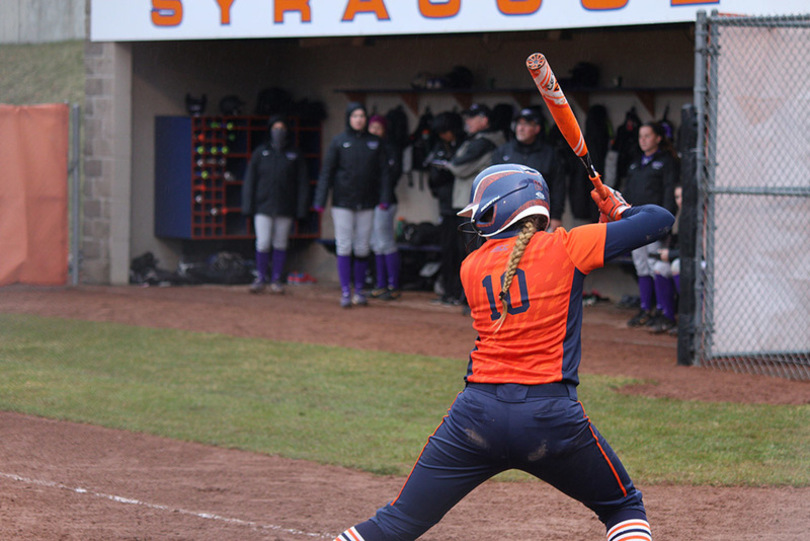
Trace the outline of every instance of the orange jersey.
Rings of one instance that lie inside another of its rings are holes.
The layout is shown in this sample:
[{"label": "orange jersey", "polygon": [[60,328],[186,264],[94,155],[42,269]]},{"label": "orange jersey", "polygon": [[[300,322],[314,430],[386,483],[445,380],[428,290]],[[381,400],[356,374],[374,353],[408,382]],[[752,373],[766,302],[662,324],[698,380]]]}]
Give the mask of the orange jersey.
[{"label": "orange jersey", "polygon": [[604,265],[607,224],[593,224],[574,228],[570,232],[560,228],[553,233],[539,232],[533,235],[519,263],[517,271],[507,295],[508,315],[501,328],[495,332],[502,308],[499,296],[503,277],[517,236],[503,239],[490,239],[465,259],[461,268],[461,279],[477,332],[476,347],[471,353],[467,376],[468,382],[538,384],[563,381],[578,384],[577,372],[581,354],[580,335],[582,316],[582,287],[585,276],[593,270]]}]

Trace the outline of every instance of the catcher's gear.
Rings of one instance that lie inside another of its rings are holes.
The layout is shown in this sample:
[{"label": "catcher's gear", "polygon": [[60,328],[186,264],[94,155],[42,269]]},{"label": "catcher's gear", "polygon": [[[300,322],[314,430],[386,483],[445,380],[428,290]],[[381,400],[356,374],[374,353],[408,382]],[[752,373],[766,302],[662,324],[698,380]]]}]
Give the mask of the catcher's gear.
[{"label": "catcher's gear", "polygon": [[483,237],[491,237],[502,232],[526,217],[536,215],[545,217],[547,225],[549,217],[549,189],[542,175],[533,168],[515,164],[501,164],[488,167],[475,178],[471,190],[471,202],[457,214],[463,217],[469,217],[476,232]]},{"label": "catcher's gear", "polygon": [[[607,196],[603,197],[597,189],[591,190],[591,196],[597,205],[600,211],[600,222],[607,221],[616,221],[620,219],[625,210],[631,207],[622,196],[620,192],[606,185],[607,191]],[[603,215],[606,219],[602,218]]]}]

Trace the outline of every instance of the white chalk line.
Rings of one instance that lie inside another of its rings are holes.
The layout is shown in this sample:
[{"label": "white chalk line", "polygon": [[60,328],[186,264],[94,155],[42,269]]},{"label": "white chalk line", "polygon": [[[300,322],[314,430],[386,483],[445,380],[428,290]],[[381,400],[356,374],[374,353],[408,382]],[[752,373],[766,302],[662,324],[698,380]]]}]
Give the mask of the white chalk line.
[{"label": "white chalk line", "polygon": [[326,539],[334,539],[332,535],[313,533],[300,530],[273,525],[261,524],[256,522],[222,516],[217,514],[192,511],[180,508],[173,508],[168,506],[141,501],[136,499],[102,493],[79,487],[72,487],[56,482],[33,479],[13,474],[0,472],[0,476],[12,480],[50,488],[56,488],[125,504],[142,506],[151,509],[186,515],[209,520],[213,520],[263,530],[268,530],[303,536]]}]

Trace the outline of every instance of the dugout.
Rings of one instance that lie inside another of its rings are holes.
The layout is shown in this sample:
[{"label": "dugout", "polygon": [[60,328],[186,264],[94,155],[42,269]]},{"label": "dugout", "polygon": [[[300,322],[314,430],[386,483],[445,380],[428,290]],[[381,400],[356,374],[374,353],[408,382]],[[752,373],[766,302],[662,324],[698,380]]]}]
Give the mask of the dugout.
[{"label": "dugout", "polygon": [[[526,55],[539,50],[549,57],[560,80],[571,78],[575,67],[585,62],[598,67],[599,77],[594,85],[570,87],[567,93],[583,125],[590,105],[603,104],[615,130],[633,108],[642,121],[662,118],[668,108],[670,120],[677,125],[681,107],[692,101],[694,78],[694,13],[706,3],[718,8],[718,2],[677,2],[644,12],[639,2],[582,2],[573,7],[568,3],[493,0],[489,2],[418,2],[432,16],[420,16],[389,0],[332,2],[327,8],[300,1],[298,13],[280,13],[279,3],[261,0],[216,3],[203,7],[182,0],[154,2],[150,5],[89,1],[90,36],[86,46],[86,97],[81,282],[126,284],[131,259],[152,251],[164,267],[173,268],[190,246],[211,251],[236,246],[228,241],[186,241],[155,235],[155,117],[187,115],[185,96],[207,95],[208,111],[216,114],[221,98],[235,94],[245,102],[244,112],[254,113],[261,89],[280,86],[296,98],[324,103],[327,114],[320,131],[321,149],[343,128],[343,110],[350,99],[362,99],[370,111],[384,112],[402,105],[412,131],[423,111],[463,110],[471,101],[517,106],[542,103],[523,65]],[[401,179],[398,186],[399,214],[413,222],[437,220],[437,203],[419,180]],[[303,270],[323,282],[336,280],[332,256],[319,243],[304,239],[296,242],[287,268]],[[462,92],[449,89],[412,89],[413,82],[420,77],[445,74],[460,64],[471,70],[473,84]],[[762,10],[756,1],[732,0],[719,2],[730,10]],[[331,221],[325,213],[319,236],[332,238]],[[568,210],[563,223],[569,227],[577,223]],[[629,277],[619,271],[606,285]],[[459,12],[452,18],[438,7]]]}]

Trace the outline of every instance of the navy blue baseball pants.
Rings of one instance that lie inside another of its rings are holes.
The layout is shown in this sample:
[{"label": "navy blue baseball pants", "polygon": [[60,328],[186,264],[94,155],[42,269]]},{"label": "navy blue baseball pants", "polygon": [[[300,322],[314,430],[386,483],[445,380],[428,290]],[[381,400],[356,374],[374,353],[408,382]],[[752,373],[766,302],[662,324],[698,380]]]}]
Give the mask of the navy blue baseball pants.
[{"label": "navy blue baseball pants", "polygon": [[575,386],[558,383],[532,386],[513,384],[470,384],[461,392],[438,428],[428,441],[397,498],[377,512],[370,520],[357,525],[354,530],[366,541],[402,541],[416,539],[436,523],[459,501],[481,483],[501,472],[511,469],[522,470],[539,478],[592,509],[608,528],[635,519],[647,520],[641,493],[636,489],[617,456],[592,424],[577,399]]}]

